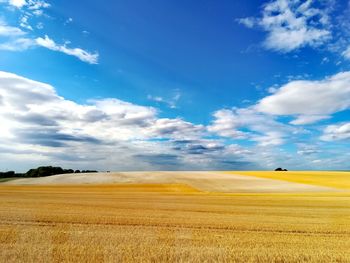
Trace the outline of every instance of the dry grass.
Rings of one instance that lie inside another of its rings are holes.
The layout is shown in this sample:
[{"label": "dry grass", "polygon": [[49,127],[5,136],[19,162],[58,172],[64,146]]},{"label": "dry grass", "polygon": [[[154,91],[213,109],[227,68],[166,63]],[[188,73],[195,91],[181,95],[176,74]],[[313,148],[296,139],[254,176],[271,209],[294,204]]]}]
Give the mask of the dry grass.
[{"label": "dry grass", "polygon": [[56,186],[0,186],[0,262],[200,262],[350,262],[350,193],[268,194],[211,194],[199,192],[189,187],[180,185],[145,185]]},{"label": "dry grass", "polygon": [[345,172],[323,171],[291,171],[285,172],[263,171],[236,171],[234,172],[227,172],[227,173],[236,175],[236,174],[253,176],[263,178],[281,180],[290,182],[307,184],[312,185],[321,186],[332,187],[340,189],[350,189],[350,172]]}]

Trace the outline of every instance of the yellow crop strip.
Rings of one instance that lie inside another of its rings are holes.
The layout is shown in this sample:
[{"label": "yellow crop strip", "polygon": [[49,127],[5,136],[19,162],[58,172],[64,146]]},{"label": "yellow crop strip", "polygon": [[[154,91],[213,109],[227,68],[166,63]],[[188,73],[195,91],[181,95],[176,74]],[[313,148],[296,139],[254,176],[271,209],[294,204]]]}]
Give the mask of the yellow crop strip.
[{"label": "yellow crop strip", "polygon": [[279,180],[297,183],[307,184],[321,186],[332,187],[340,189],[350,189],[350,172],[314,171],[290,171],[286,172],[268,171],[230,171],[225,173],[242,175],[253,176],[263,178]]},{"label": "yellow crop strip", "polygon": [[251,194],[246,193],[236,194],[203,193],[182,185],[151,185],[94,185],[54,186],[10,186],[0,185],[0,262],[199,262],[350,262],[350,193],[345,192],[296,194],[269,194],[265,193]]}]

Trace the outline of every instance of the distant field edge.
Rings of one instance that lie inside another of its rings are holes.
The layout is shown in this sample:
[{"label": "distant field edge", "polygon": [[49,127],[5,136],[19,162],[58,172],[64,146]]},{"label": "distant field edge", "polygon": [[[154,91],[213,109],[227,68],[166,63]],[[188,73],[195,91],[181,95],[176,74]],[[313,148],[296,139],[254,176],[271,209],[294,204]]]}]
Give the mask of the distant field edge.
[{"label": "distant field edge", "polygon": [[40,185],[30,184],[23,185],[19,184],[0,184],[0,190],[17,190],[42,191],[61,190],[59,189],[68,190],[81,190],[85,189],[87,191],[92,192],[96,191],[100,192],[102,190],[107,193],[108,192],[140,192],[171,193],[179,193],[183,194],[188,193],[201,193],[202,191],[188,185],[182,184],[166,184],[158,183],[160,184],[152,183],[139,184],[129,183],[113,183],[111,184],[56,184],[54,185],[50,184],[46,185],[44,184]]},{"label": "distant field edge", "polygon": [[19,178],[0,178],[0,183],[2,183],[15,180]]},{"label": "distant field edge", "polygon": [[296,183],[309,184],[307,185],[330,187],[345,190],[350,190],[350,172],[342,171],[222,171],[223,173],[230,174],[236,174],[240,175],[251,176],[268,179],[278,180]]}]

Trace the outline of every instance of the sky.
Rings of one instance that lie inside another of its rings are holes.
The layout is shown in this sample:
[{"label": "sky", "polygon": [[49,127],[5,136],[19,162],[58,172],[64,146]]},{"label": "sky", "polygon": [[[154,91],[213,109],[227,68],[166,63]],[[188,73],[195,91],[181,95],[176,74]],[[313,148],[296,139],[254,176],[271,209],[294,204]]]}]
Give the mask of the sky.
[{"label": "sky", "polygon": [[73,169],[122,170],[269,170],[281,167],[291,170],[350,170],[350,0],[282,0],[260,1],[205,0],[201,1],[121,0],[112,1],[100,0],[70,1],[44,0],[0,0],[0,170],[14,170],[20,172],[42,165],[55,165]]}]

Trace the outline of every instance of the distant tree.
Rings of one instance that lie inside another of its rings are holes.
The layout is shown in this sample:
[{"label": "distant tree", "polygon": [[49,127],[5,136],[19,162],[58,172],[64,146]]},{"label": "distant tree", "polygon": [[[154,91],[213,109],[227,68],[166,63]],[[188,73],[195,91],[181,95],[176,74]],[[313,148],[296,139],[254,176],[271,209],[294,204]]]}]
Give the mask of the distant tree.
[{"label": "distant tree", "polygon": [[16,175],[14,171],[8,171],[6,172],[0,172],[0,178],[8,178],[15,177]]},{"label": "distant tree", "polygon": [[64,171],[61,167],[43,166],[42,166],[35,169],[31,169],[24,175],[27,177],[44,177],[53,175],[62,174],[64,173]]},{"label": "distant tree", "polygon": [[85,173],[96,173],[99,171],[93,170],[83,170],[80,172]]},{"label": "distant tree", "polygon": [[28,170],[25,174],[25,177],[37,177],[38,171],[37,173],[37,169],[32,169]]},{"label": "distant tree", "polygon": [[13,171],[10,171],[6,172],[6,175],[9,177],[14,177],[15,176],[15,172]]},{"label": "distant tree", "polygon": [[287,169],[283,169],[279,167],[280,168],[276,168],[275,171],[289,171]]},{"label": "distant tree", "polygon": [[62,169],[61,167],[45,166],[39,166],[41,167],[31,169],[29,170],[25,173],[15,173],[14,171],[0,172],[0,178],[22,177],[43,177],[55,175],[60,174],[81,173],[96,173],[99,171],[93,170],[82,170],[84,171],[69,169]]}]

